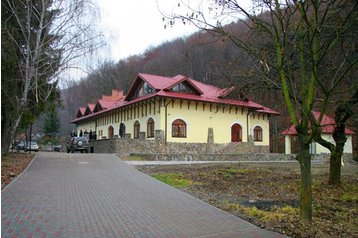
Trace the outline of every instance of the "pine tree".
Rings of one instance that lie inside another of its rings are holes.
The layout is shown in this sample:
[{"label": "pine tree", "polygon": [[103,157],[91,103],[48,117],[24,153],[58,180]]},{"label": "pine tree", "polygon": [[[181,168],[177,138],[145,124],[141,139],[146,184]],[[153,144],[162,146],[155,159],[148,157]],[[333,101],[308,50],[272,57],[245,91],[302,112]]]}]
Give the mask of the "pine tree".
[{"label": "pine tree", "polygon": [[51,136],[54,135],[59,132],[60,128],[60,123],[57,115],[57,111],[55,110],[50,110],[45,114],[45,118],[43,128],[43,132],[46,134]]}]

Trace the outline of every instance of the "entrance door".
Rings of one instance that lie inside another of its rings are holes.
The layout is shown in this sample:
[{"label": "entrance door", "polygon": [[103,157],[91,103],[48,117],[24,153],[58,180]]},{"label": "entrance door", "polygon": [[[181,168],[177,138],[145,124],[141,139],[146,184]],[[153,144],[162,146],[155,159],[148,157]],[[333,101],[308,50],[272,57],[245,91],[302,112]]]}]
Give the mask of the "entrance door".
[{"label": "entrance door", "polygon": [[113,138],[114,133],[114,129],[111,125],[108,129],[108,138]]},{"label": "entrance door", "polygon": [[234,124],[231,128],[231,141],[234,142],[241,142],[242,140],[242,127],[238,124]]}]

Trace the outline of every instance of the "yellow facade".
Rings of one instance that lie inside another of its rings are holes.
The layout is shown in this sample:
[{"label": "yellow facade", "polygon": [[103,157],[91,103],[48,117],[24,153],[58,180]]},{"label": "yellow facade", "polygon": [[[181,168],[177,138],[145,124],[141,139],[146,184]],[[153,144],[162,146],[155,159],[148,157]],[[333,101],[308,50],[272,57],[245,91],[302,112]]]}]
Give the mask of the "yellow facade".
[{"label": "yellow facade", "polygon": [[[242,142],[248,142],[248,135],[253,135],[253,131],[256,126],[262,127],[262,141],[255,141],[255,145],[269,145],[269,120],[267,114],[256,112],[249,112],[248,108],[241,107],[225,104],[202,102],[184,99],[164,98],[153,98],[116,109],[110,112],[105,112],[86,122],[78,122],[77,132],[82,131],[96,131],[97,139],[109,138],[109,128],[113,127],[114,137],[119,137],[119,131],[120,123],[124,123],[126,128],[125,133],[132,138],[134,137],[134,124],[137,120],[140,125],[140,132],[144,132],[147,139],[154,139],[153,137],[147,138],[147,126],[149,118],[154,119],[154,130],[163,130],[167,142],[207,143],[208,128],[213,128],[214,136],[214,143],[227,143],[231,142],[231,129],[234,124],[239,124],[242,129]],[[172,137],[172,124],[177,119],[184,121],[186,125],[186,137]]]}]

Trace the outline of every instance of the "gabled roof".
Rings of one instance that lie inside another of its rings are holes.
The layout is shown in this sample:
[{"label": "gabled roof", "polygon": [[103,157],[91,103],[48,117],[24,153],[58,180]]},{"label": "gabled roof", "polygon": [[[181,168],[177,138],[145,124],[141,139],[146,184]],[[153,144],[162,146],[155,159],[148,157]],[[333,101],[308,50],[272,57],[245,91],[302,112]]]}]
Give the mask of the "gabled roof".
[{"label": "gabled roof", "polygon": [[199,95],[202,95],[203,93],[203,91],[194,84],[191,79],[188,78],[182,75],[178,75],[172,78],[176,81],[175,82],[169,85],[165,88],[162,90],[170,90],[174,88],[176,86],[182,83],[186,83],[191,89]]},{"label": "gabled roof", "polygon": [[[71,122],[76,122],[81,120],[113,109],[118,108],[151,98],[156,96],[161,97],[184,99],[204,102],[213,103],[218,103],[249,108],[253,111],[274,115],[279,115],[279,113],[271,109],[249,100],[238,100],[226,99],[224,98],[236,88],[232,87],[222,89],[212,85],[202,83],[182,75],[171,77],[139,73],[132,84],[128,93],[128,94],[119,100],[115,100],[116,96],[113,97],[114,93],[112,90],[112,96],[109,101],[108,98],[104,96],[96,102],[96,109],[92,115],[85,114],[82,118],[77,118]],[[138,88],[144,81],[155,91],[152,91],[148,94],[135,98],[133,96]],[[172,91],[173,87],[182,83],[191,88],[194,93],[178,92]]]},{"label": "gabled roof", "polygon": [[86,108],[84,115],[87,115],[93,113],[95,106],[95,104],[93,104],[89,103]]},{"label": "gabled roof", "polygon": [[[325,114],[324,114],[322,118],[321,124],[320,124],[322,128],[322,133],[327,134],[333,134],[336,124],[335,120],[331,117]],[[294,125],[290,125],[290,127],[282,132],[281,134],[284,135],[296,135],[298,134],[296,130]],[[355,134],[354,131],[350,130],[349,128],[345,128],[345,134],[347,135],[351,135]],[[313,114],[316,120],[319,120],[320,114],[320,112],[318,112],[314,111]]]},{"label": "gabled roof", "polygon": [[101,99],[99,99],[96,104],[94,110],[94,112],[103,111],[101,110],[112,108],[114,105],[115,107],[116,101],[108,101]]},{"label": "gabled roof", "polygon": [[86,108],[87,107],[80,107],[77,113],[77,118],[80,117],[84,116],[84,115]]}]

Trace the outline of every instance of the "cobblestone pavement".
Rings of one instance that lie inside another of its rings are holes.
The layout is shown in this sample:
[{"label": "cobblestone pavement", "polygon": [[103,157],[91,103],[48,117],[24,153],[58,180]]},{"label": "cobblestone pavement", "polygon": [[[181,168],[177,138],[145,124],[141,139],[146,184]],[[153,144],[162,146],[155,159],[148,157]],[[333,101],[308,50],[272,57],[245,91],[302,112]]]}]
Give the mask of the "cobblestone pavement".
[{"label": "cobblestone pavement", "polygon": [[210,237],[283,237],[282,235],[261,229],[241,219],[207,204],[169,186],[159,182],[129,166],[124,162],[112,155],[52,153],[39,153],[23,174],[16,179],[2,191],[2,222],[1,226],[2,237],[114,237],[156,238],[167,237]]}]

